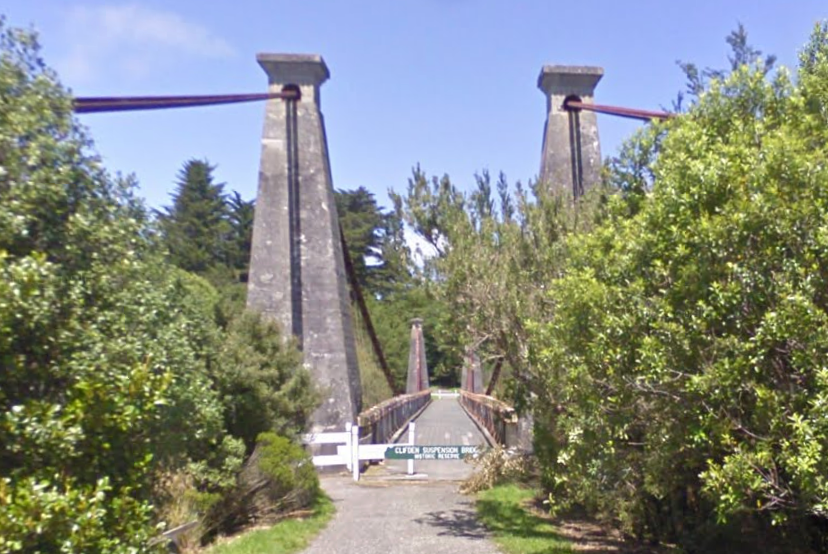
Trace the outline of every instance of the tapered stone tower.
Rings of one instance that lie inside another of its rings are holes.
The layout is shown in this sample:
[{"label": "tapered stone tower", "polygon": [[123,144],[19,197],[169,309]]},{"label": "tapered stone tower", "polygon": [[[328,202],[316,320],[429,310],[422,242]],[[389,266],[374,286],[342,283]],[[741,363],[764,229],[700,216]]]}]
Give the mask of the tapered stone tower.
[{"label": "tapered stone tower", "polygon": [[545,93],[547,100],[547,117],[545,126],[540,173],[540,180],[548,190],[558,190],[571,191],[573,198],[578,198],[591,186],[600,180],[601,156],[596,114],[590,111],[564,109],[564,102],[569,99],[585,103],[593,103],[594,91],[603,74],[603,69],[599,67],[571,66],[543,66],[538,79],[538,87]]},{"label": "tapered stone tower", "polygon": [[411,394],[429,389],[429,380],[422,326],[422,319],[416,318],[411,321],[410,347],[406,391],[407,394]]},{"label": "tapered stone tower", "polygon": [[361,389],[348,292],[323,119],[320,109],[320,88],[330,75],[323,59],[318,55],[259,54],[256,59],[268,76],[269,92],[300,91],[298,100],[273,99],[267,102],[263,132],[258,192],[256,203],[247,302],[247,306],[279,322],[285,331],[296,337],[303,351],[304,361],[324,395],[322,404],[313,417],[313,431],[341,429],[345,422],[354,421],[361,407]]},{"label": "tapered stone tower", "polygon": [[482,394],[484,391],[482,369],[478,355],[468,347],[466,350],[464,363],[461,374],[461,389],[476,394]]}]

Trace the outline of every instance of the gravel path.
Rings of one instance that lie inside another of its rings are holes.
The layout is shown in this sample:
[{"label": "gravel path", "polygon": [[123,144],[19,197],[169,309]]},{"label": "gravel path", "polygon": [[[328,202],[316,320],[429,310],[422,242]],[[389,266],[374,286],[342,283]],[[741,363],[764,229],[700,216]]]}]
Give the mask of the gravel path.
[{"label": "gravel path", "polygon": [[472,498],[461,496],[457,491],[457,483],[445,482],[366,483],[358,484],[346,477],[330,477],[322,478],[322,486],[334,502],[337,512],[327,527],[304,553],[310,554],[496,554],[499,550],[487,538],[485,530],[476,522]]}]

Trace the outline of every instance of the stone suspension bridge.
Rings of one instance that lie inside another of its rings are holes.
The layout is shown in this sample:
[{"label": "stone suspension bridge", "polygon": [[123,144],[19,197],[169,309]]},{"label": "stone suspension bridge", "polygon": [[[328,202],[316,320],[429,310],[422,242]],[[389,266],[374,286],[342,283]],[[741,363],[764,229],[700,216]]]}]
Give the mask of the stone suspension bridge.
[{"label": "stone suspension bridge", "polygon": [[[481,445],[531,448],[531,422],[519,419],[512,407],[487,394],[480,363],[473,351],[467,352],[459,392],[431,391],[421,320],[412,319],[406,391],[374,407],[363,406],[349,290],[350,259],[342,237],[334,197],[324,120],[320,108],[320,90],[330,73],[320,55],[261,54],[256,58],[268,77],[268,94],[176,97],[76,98],[75,110],[82,113],[194,106],[266,100],[247,299],[247,306],[276,321],[297,338],[305,361],[324,396],[305,441],[314,446],[314,464],[345,469],[357,480],[370,461],[385,460],[383,464],[370,466],[365,475],[375,484],[428,478],[433,484],[404,487],[356,487],[347,479],[324,479],[325,489],[338,505],[337,516],[306,553],[340,552],[415,552],[484,554],[498,552],[475,522],[470,504],[457,496],[453,487],[439,484],[464,479],[471,468],[460,458]],[[668,118],[670,114],[594,104],[592,94],[604,71],[596,67],[544,66],[537,81],[547,100],[539,181],[578,197],[598,179],[601,161],[596,112],[642,119]],[[356,280],[351,278],[351,289],[384,371],[391,382]]]},{"label": "stone suspension bridge", "polygon": [[[256,58],[267,75],[270,97],[266,106],[248,288],[248,307],[278,321],[296,337],[316,381],[325,392],[325,398],[313,417],[313,434],[342,432],[347,425],[358,425],[358,442],[386,445],[414,418],[419,425],[411,438],[414,442],[433,446],[496,443],[518,447],[529,443],[512,408],[485,394],[479,360],[470,352],[462,375],[459,401],[454,398],[431,402],[421,322],[413,319],[406,393],[372,408],[363,407],[346,268],[348,262],[336,211],[324,121],[320,108],[320,91],[330,72],[320,55],[261,54]],[[592,104],[593,90],[604,72],[600,68],[548,66],[542,69],[538,84],[548,100],[540,180],[564,187],[577,197],[598,178],[601,160],[596,118],[592,111],[564,107],[567,101]],[[435,468],[431,475],[460,473]],[[356,457],[351,470],[360,463]]]},{"label": "stone suspension bridge", "polygon": [[[484,387],[481,365],[474,352],[467,352],[459,394],[431,396],[421,320],[412,319],[410,356],[405,393],[373,407],[361,406],[362,393],[356,353],[348,275],[351,267],[336,211],[324,120],[320,108],[320,88],[330,75],[324,60],[318,55],[260,54],[256,58],[268,77],[267,94],[172,97],[78,98],[74,108],[81,113],[196,106],[266,100],[247,299],[247,306],[278,322],[297,339],[305,360],[325,398],[315,413],[310,431],[316,438],[330,432],[342,436],[347,427],[353,435],[345,445],[385,445],[402,438],[402,432],[414,421],[409,439],[420,446],[501,444],[529,448],[528,422],[520,422],[512,408],[487,394],[494,387]],[[546,97],[546,119],[540,168],[540,182],[580,197],[599,177],[601,160],[596,111],[640,119],[667,118],[672,114],[598,105],[593,102],[594,89],[604,73],[600,67],[543,66],[537,84]],[[351,287],[387,378],[392,382],[355,279],[351,279]],[[452,462],[421,462],[431,469],[431,477],[461,478],[466,470]],[[355,473],[362,465],[358,455],[332,455]],[[319,452],[341,452],[342,448],[323,444],[314,448]]]}]

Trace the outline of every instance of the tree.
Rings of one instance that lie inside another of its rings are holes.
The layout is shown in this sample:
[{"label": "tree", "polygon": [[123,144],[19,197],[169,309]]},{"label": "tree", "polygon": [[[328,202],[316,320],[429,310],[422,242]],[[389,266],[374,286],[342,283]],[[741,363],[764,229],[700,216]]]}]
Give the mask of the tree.
[{"label": "tree", "polygon": [[[639,208],[642,198],[651,188],[653,184],[652,168],[657,158],[665,132],[664,127],[657,126],[638,131],[633,138],[623,143],[618,154],[609,160],[606,175],[609,186],[618,190],[625,196],[630,215],[636,213]],[[731,50],[728,59],[730,66],[728,70],[707,67],[702,70],[693,62],[676,61],[686,78],[686,92],[694,101],[698,101],[700,94],[709,88],[713,81],[718,82],[722,94],[738,94],[739,90],[729,90],[726,80],[728,75],[744,66],[749,66],[766,76],[773,70],[776,60],[776,55],[768,55],[762,58],[763,53],[748,42],[748,33],[740,22],[738,27],[728,35],[725,39]],[[680,112],[684,110],[684,92],[680,91],[673,103],[673,112]]]},{"label": "tree", "polygon": [[[72,118],[72,100],[40,57],[36,36],[6,27],[0,19],[0,252],[0,552],[49,552],[129,553],[150,551],[159,523],[155,509],[159,474],[185,472],[203,493],[220,496],[234,487],[245,454],[244,431],[230,426],[226,417],[233,400],[220,397],[220,385],[251,382],[259,387],[254,395],[268,415],[267,428],[295,434],[315,401],[307,374],[298,364],[296,351],[277,341],[279,334],[250,315],[226,333],[216,321],[219,293],[204,279],[166,263],[155,242],[144,207],[133,197],[134,181],[113,179],[103,170],[80,126]],[[210,186],[209,166],[195,163],[188,174],[219,198],[220,190]],[[260,365],[247,381],[233,377],[254,364]],[[232,354],[241,342],[246,353],[242,360]],[[181,210],[190,216],[198,210]]]},{"label": "tree", "polygon": [[824,78],[828,73],[828,28],[819,25],[802,55],[796,86],[782,70],[771,80],[763,66],[740,66],[723,81],[714,81],[688,113],[645,133],[662,135],[658,155],[651,165],[652,190],[641,198],[639,210],[632,216],[621,198],[613,198],[604,223],[590,234],[574,235],[567,243],[568,261],[561,275],[547,284],[551,301],[546,320],[532,324],[531,347],[538,396],[536,426],[545,478],[556,502],[578,504],[623,523],[628,531],[651,538],[677,540],[689,548],[706,550],[704,531],[734,521],[737,529],[781,529],[791,538],[824,540],[827,461],[821,454],[828,446],[828,418],[822,404],[828,393],[823,362],[828,351],[828,249],[823,238],[828,207],[828,176],[823,163],[828,143]]},{"label": "tree", "polygon": [[3,106],[0,131],[0,353],[0,550],[16,552],[134,552],[145,547],[151,533],[149,495],[154,428],[169,386],[170,372],[160,359],[176,334],[174,324],[161,315],[167,304],[158,290],[142,209],[131,196],[131,183],[112,180],[89,151],[89,142],[72,117],[72,101],[40,57],[35,35],[8,28],[0,19],[0,96]]},{"label": "tree", "polygon": [[546,282],[560,271],[563,261],[560,244],[568,234],[584,228],[590,221],[586,207],[602,194],[599,189],[580,202],[578,210],[571,209],[568,200],[531,187],[528,192],[518,183],[512,192],[503,173],[494,183],[488,171],[476,176],[474,190],[465,194],[456,189],[448,177],[428,179],[418,166],[410,179],[405,204],[407,221],[423,239],[433,246],[437,254],[428,260],[426,274],[432,281],[432,287],[444,313],[441,323],[442,336],[451,338],[450,342],[443,339],[443,350],[453,353],[450,358],[459,369],[466,347],[475,350],[487,367],[506,367],[511,399],[523,407],[526,394],[529,389],[526,321],[541,314],[548,301],[545,296]]},{"label": "tree", "polygon": [[[765,74],[769,73],[774,67],[776,60],[776,55],[768,55],[762,58],[762,51],[757,49],[748,42],[748,35],[744,25],[740,22],[737,28],[728,35],[725,40],[732,50],[728,58],[730,66],[728,70],[709,68],[700,69],[695,63],[678,61],[676,62],[686,76],[686,91],[693,99],[697,99],[701,93],[708,89],[711,80],[724,81],[729,73],[737,70],[745,65],[755,67]],[[675,111],[681,111],[684,94],[680,92],[674,104]]]},{"label": "tree", "polygon": [[362,288],[367,290],[374,264],[381,264],[381,246],[384,217],[376,202],[374,195],[364,187],[353,190],[338,190],[335,195],[340,224],[345,242],[348,246],[357,280]]},{"label": "tree", "polygon": [[234,191],[227,201],[231,229],[228,248],[230,252],[228,258],[231,266],[245,277],[241,280],[246,281],[246,276],[249,270],[250,257],[254,219],[254,210],[255,200],[245,201],[238,192]]},{"label": "tree", "polygon": [[292,342],[286,345],[281,332],[275,323],[264,321],[260,315],[248,312],[234,319],[229,326],[218,359],[217,387],[226,407],[227,428],[232,435],[243,440],[250,453],[260,433],[271,432],[293,438],[304,432],[311,415],[318,403],[318,394],[312,383],[309,371],[303,367],[301,354]]},{"label": "tree", "polygon": [[337,210],[342,231],[353,263],[357,281],[368,296],[384,296],[401,286],[409,279],[408,256],[407,246],[402,236],[402,223],[397,210],[387,213],[379,207],[373,194],[363,187],[352,190],[340,190],[336,192]]},{"label": "tree", "polygon": [[[202,274],[215,267],[225,267],[238,260],[231,260],[231,235],[232,229],[229,219],[229,211],[224,192],[224,185],[214,183],[213,171],[216,169],[206,161],[191,159],[185,163],[179,173],[176,191],[172,196],[173,204],[158,214],[160,224],[166,244],[169,250],[171,262],[184,270]],[[244,233],[244,229],[239,228],[239,232]],[[242,213],[235,214],[243,217]]]}]

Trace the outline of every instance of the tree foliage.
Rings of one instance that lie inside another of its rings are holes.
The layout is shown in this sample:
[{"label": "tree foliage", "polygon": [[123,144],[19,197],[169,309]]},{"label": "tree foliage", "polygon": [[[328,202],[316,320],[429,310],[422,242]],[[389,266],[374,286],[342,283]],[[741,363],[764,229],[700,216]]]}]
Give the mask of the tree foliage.
[{"label": "tree foliage", "polygon": [[259,434],[269,432],[292,438],[303,432],[318,401],[316,391],[311,382],[310,373],[302,367],[301,353],[293,346],[286,348],[283,334],[275,323],[265,321],[257,314],[247,312],[241,315],[231,322],[218,356],[219,373],[216,380],[226,411],[227,428],[232,435],[243,439],[250,452]]},{"label": "tree foliage", "polygon": [[173,264],[187,271],[202,273],[218,265],[228,265],[231,254],[229,250],[231,228],[228,220],[229,210],[224,191],[224,184],[215,183],[213,175],[214,166],[205,161],[192,159],[186,162],[179,173],[176,191],[173,195],[173,205],[165,209],[165,213],[159,213],[159,219],[166,243],[170,252],[170,259]]},{"label": "tree foliage", "polygon": [[447,177],[429,179],[417,168],[405,197],[406,221],[437,251],[425,269],[452,320],[450,328],[459,341],[509,365],[511,399],[533,410],[541,472],[556,510],[577,505],[622,526],[625,531],[650,539],[677,541],[692,551],[705,550],[713,539],[728,548],[723,532],[769,533],[823,545],[828,492],[825,450],[828,446],[826,358],[828,343],[828,253],[824,239],[828,211],[826,153],[828,142],[828,26],[821,24],[803,51],[795,81],[784,69],[770,73],[774,60],[748,45],[743,27],[727,38],[733,50],[730,71],[696,72],[693,103],[685,115],[640,131],[609,165],[606,182],[575,203],[532,186],[511,191],[502,178],[495,182],[484,172],[469,193],[458,191]]},{"label": "tree foliage", "polygon": [[[432,298],[442,307],[430,309],[439,314],[435,322],[440,332],[437,343],[455,372],[460,368],[467,348],[475,351],[488,368],[505,365],[507,374],[511,375],[509,397],[522,407],[528,390],[526,321],[543,312],[548,281],[558,275],[563,261],[563,241],[566,236],[589,225],[589,218],[580,218],[566,197],[531,185],[528,190],[518,183],[512,188],[501,173],[495,183],[487,171],[475,176],[475,186],[468,193],[458,190],[447,176],[429,179],[418,166],[414,171],[404,200],[406,221],[433,248],[435,255],[426,259],[424,273],[431,281]],[[583,204],[591,204],[601,197],[600,191],[594,191]]]},{"label": "tree foliage", "polygon": [[828,392],[824,363],[828,347],[828,305],[825,297],[828,257],[825,240],[828,191],[825,74],[828,67],[826,26],[819,26],[802,55],[796,86],[782,70],[769,82],[762,66],[740,65],[724,81],[714,81],[685,116],[646,131],[638,141],[660,140],[657,158],[651,163],[652,191],[641,198],[635,215],[621,197],[614,198],[605,222],[591,233],[570,238],[565,273],[549,283],[549,320],[537,323],[532,333],[533,367],[537,370],[540,450],[554,498],[579,503],[617,519],[637,534],[686,541],[707,524],[737,520],[794,524],[825,519],[828,469],[822,453],[828,445],[828,421],[824,407]]},{"label": "tree foliage", "polygon": [[352,190],[338,190],[335,195],[339,220],[353,265],[358,283],[368,296],[379,297],[386,296],[410,283],[409,252],[403,236],[402,220],[397,209],[387,212],[378,205],[373,194],[363,187]]},{"label": "tree foliage", "polygon": [[87,154],[88,141],[71,118],[71,101],[40,58],[36,39],[30,34],[0,26],[0,195],[0,271],[3,275],[0,299],[0,475],[0,552],[131,552],[145,541],[150,530],[147,498],[154,429],[172,376],[162,360],[173,322],[158,315],[166,306],[164,295],[155,288],[139,209],[130,196],[127,184],[111,180],[101,169],[97,160]]},{"label": "tree foliage", "polygon": [[[249,432],[297,433],[315,402],[315,394],[294,350],[278,340],[279,333],[250,313],[225,330],[218,318],[221,295],[204,279],[166,264],[143,206],[132,197],[133,180],[112,179],[101,167],[87,138],[72,117],[72,101],[40,57],[37,41],[33,34],[8,28],[0,22],[0,300],[0,552],[135,552],[148,550],[149,539],[158,532],[152,505],[158,473],[187,471],[200,493],[219,495],[233,487],[242,464]],[[248,417],[236,410],[238,390],[262,411]],[[215,235],[193,238],[194,243],[214,245]],[[210,184],[208,165],[200,185]],[[220,245],[203,252],[222,251]]]},{"label": "tree foliage", "polygon": [[254,200],[244,200],[240,194],[234,191],[227,201],[229,212],[229,220],[231,229],[228,262],[232,268],[243,273],[244,276],[242,280],[246,282],[246,276],[249,266],[254,218]]},{"label": "tree foliage", "polygon": [[[693,100],[697,100],[700,95],[708,89],[712,81],[724,82],[729,74],[745,66],[753,67],[767,75],[773,68],[777,59],[775,55],[768,55],[763,58],[763,52],[755,48],[748,40],[748,34],[743,24],[739,23],[736,29],[726,37],[726,41],[731,51],[728,57],[729,69],[705,68],[699,68],[696,63],[679,61],[676,62],[686,77],[686,92]],[[674,104],[675,111],[681,111],[684,94],[680,92]]]}]

